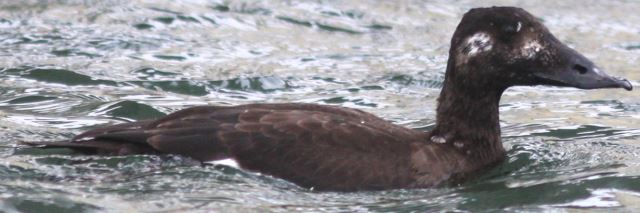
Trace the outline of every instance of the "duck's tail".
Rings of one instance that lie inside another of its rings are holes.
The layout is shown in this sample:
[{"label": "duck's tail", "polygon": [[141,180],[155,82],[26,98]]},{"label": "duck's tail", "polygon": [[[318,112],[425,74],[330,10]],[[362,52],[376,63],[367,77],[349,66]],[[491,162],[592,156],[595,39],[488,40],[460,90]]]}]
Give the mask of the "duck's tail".
[{"label": "duck's tail", "polygon": [[86,154],[116,154],[120,155],[156,152],[145,143],[146,138],[142,127],[150,122],[148,121],[139,121],[137,122],[125,123],[99,128],[85,132],[69,140],[53,141],[20,141],[18,144],[30,147],[47,149],[50,148],[68,148]]}]

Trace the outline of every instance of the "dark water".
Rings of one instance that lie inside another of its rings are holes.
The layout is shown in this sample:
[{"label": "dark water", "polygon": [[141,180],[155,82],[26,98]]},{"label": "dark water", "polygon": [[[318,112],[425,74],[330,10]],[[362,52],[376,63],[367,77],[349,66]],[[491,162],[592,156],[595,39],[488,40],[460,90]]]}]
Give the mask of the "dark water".
[{"label": "dark water", "polygon": [[428,129],[434,122],[435,99],[441,86],[450,36],[462,14],[472,6],[513,5],[523,7],[540,17],[559,38],[589,57],[613,74],[627,77],[638,87],[640,60],[640,2],[636,1],[408,1],[220,1],[191,0],[173,1],[73,1],[69,0],[21,1],[0,0],[0,174],[0,208],[7,212],[124,212],[147,211],[152,212],[209,211],[232,212],[310,211],[319,212],[358,211],[389,212],[462,211],[640,211],[640,96],[637,91],[609,90],[588,91],[549,87],[519,87],[508,90],[501,103],[504,144],[509,153],[506,162],[465,184],[434,189],[347,193],[319,193],[300,188],[284,181],[223,166],[195,166],[191,160],[173,156],[90,157],[70,154],[65,150],[43,150],[16,149],[16,140],[62,140],[96,126],[157,117],[193,105],[231,105],[260,102],[309,102],[360,108],[409,127]]}]

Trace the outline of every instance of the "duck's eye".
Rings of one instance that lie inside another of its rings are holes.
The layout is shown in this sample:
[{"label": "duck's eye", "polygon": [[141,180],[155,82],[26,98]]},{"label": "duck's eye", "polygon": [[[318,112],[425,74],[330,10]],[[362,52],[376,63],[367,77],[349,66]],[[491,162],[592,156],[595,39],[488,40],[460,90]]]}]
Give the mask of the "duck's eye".
[{"label": "duck's eye", "polygon": [[522,27],[522,23],[520,22],[518,22],[514,24],[509,24],[502,27],[502,31],[507,34],[513,34],[519,32]]}]

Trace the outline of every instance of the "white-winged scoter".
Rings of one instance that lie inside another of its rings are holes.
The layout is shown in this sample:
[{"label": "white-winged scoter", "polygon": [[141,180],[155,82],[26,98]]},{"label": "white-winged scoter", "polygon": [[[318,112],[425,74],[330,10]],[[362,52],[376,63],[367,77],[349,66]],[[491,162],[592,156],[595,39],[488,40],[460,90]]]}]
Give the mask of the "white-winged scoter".
[{"label": "white-winged scoter", "polygon": [[399,126],[360,110],[335,106],[295,103],[271,104],[251,104],[227,107],[217,106],[203,106],[184,109],[156,120],[138,121],[99,128],[85,132],[67,141],[45,142],[23,142],[24,144],[46,148],[67,147],[86,154],[177,154],[203,161],[210,161],[230,158],[235,160],[241,168],[281,178],[305,187],[321,190],[345,191],[432,187],[447,182],[457,182],[470,177],[476,172],[501,162],[506,156],[501,141],[498,108],[501,95],[508,87],[519,85],[547,85],[576,87],[584,89],[611,88],[633,89],[627,80],[610,76],[599,69],[587,58],[560,42],[533,16],[523,9],[510,7],[473,8],[464,15],[452,38],[444,84],[438,101],[436,126],[431,132],[424,132]]}]

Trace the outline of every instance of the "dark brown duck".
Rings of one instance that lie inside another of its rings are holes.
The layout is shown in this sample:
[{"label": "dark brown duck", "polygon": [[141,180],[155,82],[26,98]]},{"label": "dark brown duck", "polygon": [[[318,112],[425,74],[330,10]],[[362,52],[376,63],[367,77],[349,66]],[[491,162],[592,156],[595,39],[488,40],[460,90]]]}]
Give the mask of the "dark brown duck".
[{"label": "dark brown duck", "polygon": [[443,89],[438,100],[436,127],[428,133],[396,125],[363,111],[343,107],[295,103],[273,104],[252,104],[228,107],[204,106],[185,109],[156,120],[142,121],[109,126],[88,131],[67,141],[49,142],[25,142],[25,144],[46,148],[65,147],[89,154],[180,154],[203,162],[231,158],[238,162],[242,168],[285,179],[301,186],[321,190],[350,191],[433,187],[449,181],[457,182],[470,177],[476,172],[501,162],[506,154],[501,142],[498,109],[501,94],[510,86],[523,85],[547,85],[576,87],[584,89],[611,88],[633,89],[627,80],[609,76],[594,65],[591,61],[559,41],[534,17],[522,9],[507,7],[473,9],[466,13],[453,35]]}]

